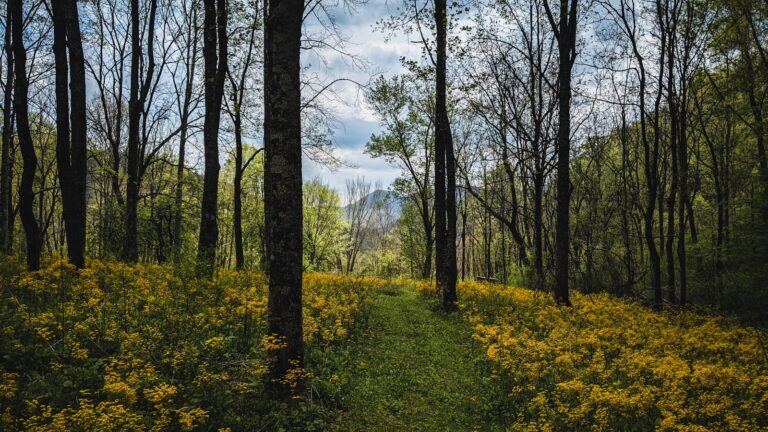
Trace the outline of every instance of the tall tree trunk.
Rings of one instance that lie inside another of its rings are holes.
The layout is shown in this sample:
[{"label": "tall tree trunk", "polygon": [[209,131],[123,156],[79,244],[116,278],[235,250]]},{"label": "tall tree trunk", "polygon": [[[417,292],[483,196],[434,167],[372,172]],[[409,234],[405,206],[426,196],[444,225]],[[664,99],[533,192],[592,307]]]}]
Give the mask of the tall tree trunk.
[{"label": "tall tree trunk", "polygon": [[183,199],[184,179],[185,161],[186,145],[188,129],[188,118],[183,115],[181,121],[182,123],[179,138],[178,161],[176,176],[175,194],[174,201],[173,243],[173,257],[176,263],[181,263],[182,233],[183,211]]},{"label": "tall tree trunk", "polygon": [[203,196],[201,206],[201,219],[198,245],[197,266],[198,275],[212,278],[215,267],[215,259],[218,236],[218,223],[217,219],[219,162],[218,139],[220,119],[227,65],[227,38],[226,21],[227,17],[226,0],[204,0],[204,44],[203,48],[204,64],[205,117],[204,122],[204,157],[205,165],[203,183]]},{"label": "tall tree trunk", "polygon": [[677,302],[676,289],[675,262],[675,251],[674,247],[675,231],[675,205],[678,182],[678,171],[677,167],[678,163],[677,148],[673,143],[676,139],[674,138],[670,140],[670,149],[672,153],[671,170],[671,180],[669,193],[667,199],[667,221],[665,245],[665,253],[667,268],[667,300],[673,304]]},{"label": "tall tree trunk", "polygon": [[264,134],[265,140],[265,213],[269,284],[267,334],[278,338],[280,345],[270,350],[268,388],[275,397],[286,398],[293,392],[302,389],[300,381],[294,389],[283,379],[290,370],[303,367],[304,358],[302,316],[302,253],[303,249],[301,113],[300,67],[301,33],[304,4],[302,0],[271,0],[266,3],[264,74],[265,102]]},{"label": "tall tree trunk", "polygon": [[242,195],[243,159],[243,149],[241,125],[240,112],[239,106],[235,106],[235,119],[234,123],[236,147],[235,152],[234,194],[234,206],[233,223],[236,263],[236,269],[242,269],[244,265],[243,231],[242,226]]},{"label": "tall tree trunk", "polygon": [[254,6],[256,12],[250,28],[246,55],[241,66],[241,70],[237,82],[231,71],[227,71],[232,87],[234,107],[229,112],[234,125],[235,142],[236,146],[234,182],[234,209],[233,220],[234,242],[236,261],[236,269],[241,269],[245,266],[242,220],[242,180],[245,170],[252,160],[255,154],[246,162],[244,162],[242,132],[242,107],[246,92],[246,80],[252,61],[256,37],[256,30],[259,25],[258,1]]},{"label": "tall tree trunk", "polygon": [[27,266],[29,270],[39,270],[42,243],[41,241],[40,228],[34,214],[34,196],[33,185],[37,168],[37,160],[30,130],[28,108],[28,83],[26,67],[26,51],[23,39],[23,0],[9,1],[15,69],[14,108],[16,118],[18,138],[23,160],[23,166],[19,191],[19,209],[25,234],[27,254]]},{"label": "tall tree trunk", "polygon": [[[686,227],[688,211],[690,206],[688,187],[688,156],[686,131],[687,127],[686,102],[686,94],[687,88],[684,82],[680,90],[680,103],[678,107],[679,136],[678,143],[679,187],[678,220],[678,236],[677,251],[679,270],[679,305],[684,306],[687,301],[687,278],[686,245]],[[687,79],[683,75],[681,79]]]},{"label": "tall tree trunk", "polygon": [[533,212],[534,264],[537,279],[535,283],[537,289],[543,285],[544,281],[543,249],[543,173],[537,173],[534,178],[534,207]]},{"label": "tall tree trunk", "polygon": [[[645,238],[649,253],[651,269],[652,288],[654,295],[654,307],[659,310],[663,307],[663,294],[661,282],[661,259],[660,250],[663,246],[663,201],[664,189],[660,185],[659,167],[660,163],[660,143],[661,135],[660,112],[663,86],[659,84],[656,95],[653,110],[653,143],[648,142],[646,131],[644,143],[645,175],[648,189],[645,215]],[[662,30],[660,34],[659,67],[659,82],[662,82],[664,74],[666,45],[667,41],[664,23],[662,16],[661,0],[656,0],[657,20]],[[645,70],[641,61],[641,116],[645,111],[645,97],[646,75]],[[655,212],[657,203],[658,207],[659,233],[661,239],[659,248],[656,247],[654,227]],[[633,48],[638,59],[642,58],[635,43]],[[642,127],[647,122],[640,122]]]},{"label": "tall tree trunk", "polygon": [[675,51],[676,11],[671,11],[673,16],[669,17],[669,6],[667,1],[667,18],[673,20],[668,25],[667,30],[669,35],[667,61],[667,99],[670,118],[670,141],[669,146],[671,157],[671,163],[670,188],[667,203],[667,223],[666,252],[668,287],[668,300],[673,304],[677,302],[676,289],[674,240],[675,236],[675,207],[677,191],[679,184],[679,167],[680,163],[678,150],[679,144],[679,119],[677,95],[675,89],[674,69],[675,63]]},{"label": "tall tree trunk", "polygon": [[87,217],[87,149],[86,79],[84,56],[77,5],[76,0],[71,0],[67,13],[67,33],[70,67],[71,121],[70,167],[72,171],[72,184],[71,205],[64,204],[64,215],[67,232],[67,245],[70,262],[81,269],[85,264],[86,231]]},{"label": "tall tree trunk", "polygon": [[577,0],[572,0],[569,8],[569,0],[560,0],[559,23],[555,23],[549,10],[548,1],[544,1],[552,26],[556,34],[559,54],[558,77],[558,119],[557,142],[557,191],[555,249],[555,282],[554,297],[558,304],[570,305],[568,284],[569,280],[569,252],[570,180],[570,109],[572,92],[571,87],[571,75],[573,63],[575,59]]},{"label": "tall tree trunk", "polygon": [[621,156],[621,184],[622,196],[621,215],[622,237],[624,245],[624,259],[626,275],[626,282],[618,291],[619,296],[624,296],[630,293],[634,280],[634,264],[629,220],[630,216],[630,190],[628,178],[630,175],[628,171],[630,167],[630,147],[626,114],[626,107],[622,104],[621,111],[621,125],[620,134]]},{"label": "tall tree trunk", "polygon": [[11,12],[12,8],[9,1],[7,5],[6,28],[4,39],[4,48],[7,65],[5,81],[5,88],[3,104],[3,116],[2,147],[0,151],[0,253],[10,253],[11,247],[10,225],[11,201],[11,170],[10,153],[14,134],[12,108],[12,98],[14,83],[14,65],[11,32]]},{"label": "tall tree trunk", "polygon": [[146,43],[147,54],[146,71],[142,81],[140,75],[142,62],[141,25],[139,17],[139,5],[138,0],[131,0],[131,66],[129,112],[129,129],[128,144],[125,231],[123,258],[129,262],[138,262],[138,236],[137,213],[140,189],[143,173],[140,128],[143,113],[148,94],[152,86],[155,65],[154,60],[154,43],[155,21],[157,6],[157,0],[150,0],[150,8],[148,12]]},{"label": "tall tree trunk", "polygon": [[[77,7],[75,1],[65,0],[52,1],[54,32],[54,47],[56,86],[56,123],[57,127],[56,158],[61,195],[68,256],[71,263],[81,269],[85,264],[87,160],[85,74],[85,67]],[[70,110],[70,90],[71,92],[71,113]]]},{"label": "tall tree trunk", "polygon": [[461,234],[461,279],[463,282],[466,278],[467,268],[467,262],[466,264],[467,256],[466,250],[467,230],[467,217],[468,213],[467,208],[467,195],[463,193],[461,202],[462,206],[461,219],[462,223]]},{"label": "tall tree trunk", "polygon": [[452,136],[447,109],[447,86],[446,82],[447,68],[447,49],[446,45],[447,28],[446,0],[435,0],[436,41],[437,45],[436,72],[435,135],[435,206],[438,253],[437,276],[438,286],[442,287],[444,310],[455,310],[457,298],[456,287],[457,274],[456,261],[456,226],[457,222],[456,207],[456,170]]},{"label": "tall tree trunk", "polygon": [[[440,292],[444,292],[445,276],[445,261],[447,244],[446,219],[446,182],[445,159],[445,140],[444,131],[442,125],[442,119],[438,118],[438,102],[436,101],[434,114],[435,128],[435,146],[434,155],[435,159],[434,168],[434,199],[433,203],[434,219],[435,261],[435,275],[436,287]],[[442,0],[437,0],[436,4],[440,2]],[[438,7],[436,6],[436,15]]]},{"label": "tall tree trunk", "polygon": [[127,161],[126,209],[125,220],[125,230],[123,256],[124,260],[130,262],[138,262],[138,247],[137,214],[139,187],[139,147],[140,119],[142,108],[140,104],[140,70],[142,53],[140,33],[140,11],[139,0],[131,0],[130,6],[131,22],[131,63],[130,72],[129,121]]}]

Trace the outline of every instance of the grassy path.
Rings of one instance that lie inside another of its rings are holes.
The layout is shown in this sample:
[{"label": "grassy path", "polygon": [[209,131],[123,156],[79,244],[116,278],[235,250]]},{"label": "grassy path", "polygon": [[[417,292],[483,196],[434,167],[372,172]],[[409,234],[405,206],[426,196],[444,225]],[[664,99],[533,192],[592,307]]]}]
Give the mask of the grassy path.
[{"label": "grassy path", "polygon": [[481,349],[471,338],[471,329],[459,316],[443,314],[436,305],[406,286],[377,296],[373,300],[366,333],[357,336],[350,348],[356,354],[350,369],[351,379],[350,392],[343,397],[343,404],[347,409],[334,427],[339,431],[488,431],[502,430],[501,425],[494,425],[493,406],[504,396],[491,394],[495,386],[489,383],[490,372]]}]

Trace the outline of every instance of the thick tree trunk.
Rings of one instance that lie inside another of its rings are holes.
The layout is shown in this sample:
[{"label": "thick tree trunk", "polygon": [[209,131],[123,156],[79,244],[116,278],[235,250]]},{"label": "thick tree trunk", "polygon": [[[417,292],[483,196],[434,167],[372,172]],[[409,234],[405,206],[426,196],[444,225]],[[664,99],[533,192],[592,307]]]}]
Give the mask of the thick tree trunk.
[{"label": "thick tree trunk", "polygon": [[[59,181],[60,186],[68,255],[71,263],[80,268],[85,266],[87,159],[86,120],[85,67],[76,2],[67,0],[54,0],[52,4],[54,19],[54,47],[56,86],[56,123],[57,127],[56,158]],[[70,90],[71,92],[71,113],[70,110]]]},{"label": "thick tree trunk", "polygon": [[5,82],[5,88],[3,104],[3,116],[2,145],[0,153],[0,253],[10,253],[11,240],[10,231],[11,177],[10,153],[14,134],[12,108],[12,98],[14,83],[13,50],[11,40],[11,12],[12,8],[9,1],[7,5],[6,28],[4,39],[4,49],[7,64]]},{"label": "thick tree trunk", "polygon": [[435,14],[437,45],[436,76],[435,133],[435,204],[437,247],[437,283],[442,289],[444,310],[452,310],[456,308],[457,295],[456,290],[457,273],[456,262],[456,173],[452,134],[447,109],[446,56],[447,21],[446,0],[435,0]]},{"label": "thick tree trunk", "polygon": [[577,0],[571,0],[570,8],[567,0],[560,0],[560,9],[557,39],[559,53],[558,90],[557,173],[557,191],[555,249],[555,282],[554,297],[558,304],[570,305],[569,294],[569,224],[570,196],[570,121],[571,89],[571,72],[575,54],[576,18]]},{"label": "thick tree trunk", "polygon": [[302,382],[286,383],[285,378],[291,369],[302,368],[304,360],[302,317],[302,252],[303,248],[301,116],[300,64],[301,32],[304,4],[303,0],[271,0],[266,4],[264,73],[265,103],[264,134],[265,142],[265,212],[269,289],[267,334],[278,339],[279,345],[270,349],[268,388],[274,397],[285,398],[302,388]]},{"label": "thick tree trunk", "polygon": [[70,262],[81,269],[85,264],[87,197],[87,139],[86,90],[85,63],[76,1],[72,0],[67,11],[67,33],[70,65],[71,121],[70,167],[72,171],[72,190],[70,206],[64,203],[64,214],[67,233],[67,245]]},{"label": "thick tree trunk", "polygon": [[131,20],[131,57],[130,80],[129,115],[128,121],[129,125],[128,137],[126,202],[125,229],[123,259],[129,262],[138,262],[137,214],[139,187],[139,134],[141,110],[140,99],[140,72],[142,51],[140,34],[141,30],[139,17],[140,9],[138,0],[131,0],[130,8]]},{"label": "thick tree trunk", "polygon": [[443,292],[445,281],[445,262],[447,243],[446,220],[446,183],[445,160],[445,140],[443,129],[439,123],[443,122],[437,118],[437,104],[436,102],[434,115],[435,127],[435,148],[434,153],[435,157],[434,170],[434,200],[433,204],[434,214],[435,268],[435,278],[437,289],[441,292]]},{"label": "thick tree trunk", "polygon": [[27,266],[29,270],[39,270],[42,243],[39,226],[34,213],[34,196],[33,185],[37,168],[37,160],[30,130],[28,108],[28,81],[26,73],[26,51],[23,39],[23,0],[13,0],[9,4],[11,18],[12,39],[15,67],[14,109],[16,118],[18,138],[23,160],[23,166],[19,191],[19,210],[25,234],[27,254]]},{"label": "thick tree trunk", "polygon": [[218,237],[218,222],[217,218],[219,163],[218,138],[227,62],[226,0],[205,0],[204,37],[203,55],[204,59],[204,90],[205,94],[204,145],[204,162],[203,191],[197,261],[197,272],[199,276],[212,277],[215,269],[215,259]]}]

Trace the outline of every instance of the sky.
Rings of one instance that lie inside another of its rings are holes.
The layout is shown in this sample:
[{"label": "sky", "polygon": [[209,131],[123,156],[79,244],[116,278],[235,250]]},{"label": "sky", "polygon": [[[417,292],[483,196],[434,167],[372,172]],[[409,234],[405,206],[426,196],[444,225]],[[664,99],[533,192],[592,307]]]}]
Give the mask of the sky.
[{"label": "sky", "polygon": [[[359,56],[367,63],[366,71],[355,67],[340,54],[323,52],[318,54],[302,52],[302,60],[305,67],[309,66],[311,71],[317,74],[327,83],[336,78],[349,78],[361,83],[368,83],[373,75],[391,76],[403,72],[400,62],[401,57],[419,59],[421,49],[403,33],[390,35],[374,28],[377,21],[396,13],[397,1],[369,0],[365,5],[359,6],[354,12],[340,6],[333,9],[337,25],[349,42],[345,50]],[[383,159],[374,159],[363,153],[371,134],[381,131],[375,114],[366,106],[363,95],[358,86],[350,83],[341,83],[333,87],[340,95],[339,100],[331,103],[337,120],[332,126],[337,157],[344,161],[344,165],[332,170],[305,157],[303,163],[303,174],[305,181],[318,178],[344,196],[346,180],[362,177],[374,184],[380,182],[381,188],[386,189],[399,174],[399,170],[389,165]],[[319,31],[317,22],[309,22],[305,30],[309,33]]]},{"label": "sky", "polygon": [[[392,35],[373,28],[378,21],[397,13],[397,7],[403,0],[367,0],[352,10],[344,6],[345,2],[358,2],[362,0],[323,0],[345,40],[344,51],[358,57],[365,66],[353,65],[346,56],[329,49],[318,51],[302,51],[302,61],[305,73],[317,77],[321,85],[340,78],[351,80],[361,83],[370,83],[377,75],[391,76],[404,72],[399,58],[419,59],[421,48],[402,32]],[[367,107],[360,87],[348,82],[332,86],[337,96],[327,104],[335,114],[335,120],[331,125],[336,157],[344,163],[332,169],[312,161],[305,156],[303,162],[303,180],[308,181],[318,178],[336,190],[345,199],[345,185],[348,180],[361,177],[383,189],[387,189],[401,172],[381,159],[373,159],[364,153],[365,147],[372,134],[381,131],[375,114]],[[188,154],[188,165],[202,173],[202,133],[192,138],[192,154]],[[322,32],[321,23],[311,18],[305,21],[304,34],[314,37]],[[96,97],[98,87],[89,73],[87,84],[89,98]],[[220,162],[223,166],[230,153],[222,150]],[[223,139],[224,147],[231,144],[231,140]],[[245,137],[258,141],[261,137]]]}]

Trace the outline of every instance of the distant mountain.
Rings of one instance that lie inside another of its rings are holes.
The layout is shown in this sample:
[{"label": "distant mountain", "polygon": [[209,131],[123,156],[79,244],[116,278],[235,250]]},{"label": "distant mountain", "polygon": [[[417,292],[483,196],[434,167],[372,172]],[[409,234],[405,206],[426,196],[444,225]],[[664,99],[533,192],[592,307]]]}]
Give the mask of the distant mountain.
[{"label": "distant mountain", "polygon": [[[389,208],[390,217],[395,221],[399,218],[402,210],[400,201],[394,193],[386,190],[379,189],[370,193],[364,198],[366,205],[373,206],[377,203],[385,203]],[[343,206],[343,214],[346,219],[348,217],[351,205]],[[376,213],[375,208],[373,213]]]}]

